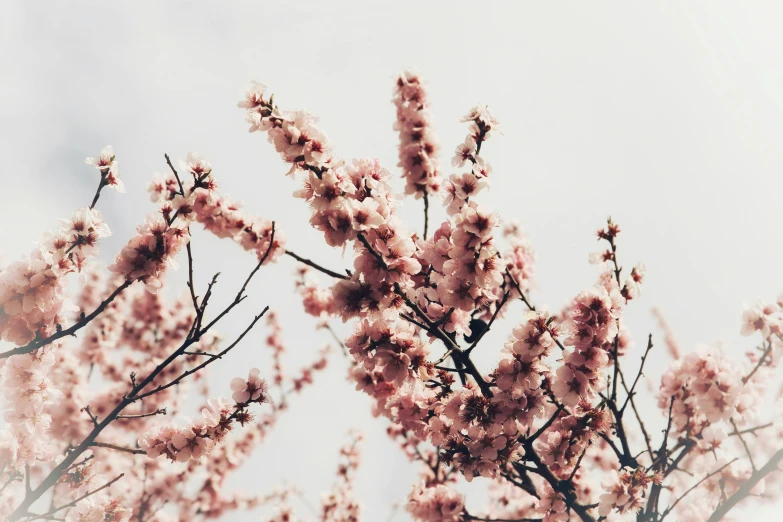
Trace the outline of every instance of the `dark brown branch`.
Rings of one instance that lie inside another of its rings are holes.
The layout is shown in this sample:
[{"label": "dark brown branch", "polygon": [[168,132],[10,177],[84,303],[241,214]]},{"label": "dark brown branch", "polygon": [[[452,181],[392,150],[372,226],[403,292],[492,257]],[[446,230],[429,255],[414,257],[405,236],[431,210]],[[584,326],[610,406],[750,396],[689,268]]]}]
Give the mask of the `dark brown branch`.
[{"label": "dark brown branch", "polygon": [[108,167],[105,171],[101,170],[101,178],[97,190],[91,203],[89,207],[90,211],[94,208],[98,201],[102,190],[108,184],[106,180],[109,171]]},{"label": "dark brown branch", "polygon": [[243,296],[248,284],[255,274],[261,267],[267,259],[270,254],[273,247],[274,247],[275,227],[275,223],[276,222],[272,221],[271,226],[271,231],[269,243],[270,243],[264,255],[260,259],[258,263],[248,276],[240,290],[235,298],[235,302],[238,302]]},{"label": "dark brown branch", "polygon": [[532,436],[525,440],[531,444],[543,434],[552,424],[559,416],[560,412],[564,410],[564,407],[561,403],[557,408],[554,414],[550,417],[546,423],[539,428]]},{"label": "dark brown branch", "polygon": [[531,440],[527,439],[524,444],[526,450],[525,457],[536,465],[535,473],[545,479],[552,487],[556,491],[562,494],[567,506],[577,514],[581,518],[583,522],[595,522],[595,518],[589,513],[589,508],[579,503],[573,490],[573,485],[566,481],[559,480],[540,459],[534,449]]},{"label": "dark brown branch", "polygon": [[511,519],[489,518],[484,518],[471,515],[467,512],[465,515],[465,520],[471,521],[492,522],[540,522],[543,520],[540,518],[531,518]]},{"label": "dark brown branch", "polygon": [[428,193],[425,188],[423,196],[424,204],[424,224],[423,239],[425,240],[427,239],[429,218],[428,219],[429,203]]},{"label": "dark brown branch", "polygon": [[504,305],[505,305],[509,297],[510,292],[505,292],[501,301],[497,304],[496,309],[486,327],[481,331],[476,339],[469,348],[468,347],[465,351],[466,354],[470,354],[473,349],[477,346],[483,337],[490,329]]},{"label": "dark brown branch", "polygon": [[267,305],[259,315],[255,316],[253,320],[237,338],[232,344],[218,354],[204,362],[183,373],[165,385],[161,385],[147,392],[135,396],[130,400],[133,402],[140,400],[166,389],[179,384],[182,380],[207,366],[216,360],[221,358],[237,345],[264,315],[268,311],[269,307]]},{"label": "dark brown branch", "polygon": [[164,154],[167,163],[175,177],[176,181],[177,180],[180,191],[180,195],[184,196],[184,190],[183,185],[177,172],[172,163],[168,154]]},{"label": "dark brown branch", "polygon": [[285,254],[295,259],[300,262],[317,270],[334,278],[344,279],[348,279],[347,275],[343,275],[323,267],[308,259],[302,257],[289,250],[285,250]]}]

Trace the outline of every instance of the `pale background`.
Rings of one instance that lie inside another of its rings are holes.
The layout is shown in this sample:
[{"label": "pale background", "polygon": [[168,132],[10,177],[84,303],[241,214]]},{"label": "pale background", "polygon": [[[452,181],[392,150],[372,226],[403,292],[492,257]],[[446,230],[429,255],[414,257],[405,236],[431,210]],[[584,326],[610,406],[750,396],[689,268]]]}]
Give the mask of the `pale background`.
[{"label": "pale background", "polygon": [[[144,189],[153,172],[165,170],[164,151],[178,159],[195,150],[210,160],[223,190],[246,203],[247,210],[277,221],[292,250],[336,268],[349,265],[309,227],[307,207],[289,195],[298,186],[283,174],[287,169],[261,135],[249,134],[236,103],[250,78],[268,82],[281,108],[305,108],[316,114],[343,157],[375,156],[396,170],[396,137],[391,96],[394,74],[413,65],[429,80],[434,120],[444,150],[443,167],[466,130],[457,120],[476,102],[488,103],[505,133],[487,145],[485,157],[494,165],[493,192],[481,197],[508,219],[517,218],[526,228],[538,254],[534,300],[556,309],[595,279],[595,268],[586,263],[588,253],[597,248],[593,233],[610,213],[622,227],[619,255],[626,268],[644,260],[649,271],[642,299],[630,307],[627,321],[640,345],[651,330],[662,341],[649,309],[660,307],[687,350],[698,343],[722,341],[738,358],[752,343],[738,334],[741,304],[758,298],[773,299],[782,288],[780,214],[783,162],[783,14],[778,3],[688,2],[535,5],[531,3],[329,2],[270,2],[66,3],[16,1],[0,5],[0,157],[5,158],[0,173],[0,245],[7,262],[24,253],[41,233],[91,199],[97,177],[82,160],[110,142],[116,149],[128,193],[105,192],[98,204],[114,233],[100,248],[108,262],[152,208]],[[328,370],[300,397],[232,483],[249,491],[265,492],[282,483],[299,484],[313,504],[332,485],[339,446],[350,428],[361,428],[367,437],[357,493],[366,505],[366,521],[385,521],[393,503],[403,500],[417,473],[384,434],[386,421],[371,418],[368,401],[346,382],[346,362],[335,353]],[[328,339],[301,310],[290,275],[295,265],[288,258],[260,272],[250,289],[251,297],[221,330],[230,336],[266,303],[281,315],[292,369],[310,360]],[[254,262],[232,243],[215,239],[202,231],[195,235],[196,276],[203,283],[214,271],[223,271],[217,298],[229,300]],[[213,390],[226,394],[228,379],[251,367],[269,365],[261,327],[212,372]],[[495,329],[480,350],[479,365],[488,370],[522,308],[518,302],[503,327]],[[421,202],[405,201],[404,213],[411,227],[421,227]],[[668,361],[661,343],[647,375],[657,376]],[[184,289],[185,274],[180,270],[170,280]],[[230,520],[257,520],[259,516],[239,513]],[[400,511],[393,520],[408,520]]]}]

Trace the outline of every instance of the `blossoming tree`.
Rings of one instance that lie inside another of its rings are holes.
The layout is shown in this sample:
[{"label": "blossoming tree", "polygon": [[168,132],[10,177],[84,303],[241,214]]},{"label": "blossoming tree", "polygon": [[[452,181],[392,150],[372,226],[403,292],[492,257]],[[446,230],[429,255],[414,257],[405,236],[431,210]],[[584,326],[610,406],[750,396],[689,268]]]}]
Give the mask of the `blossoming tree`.
[{"label": "blossoming tree", "polygon": [[[312,209],[310,224],[352,260],[350,267],[331,270],[290,249],[274,222],[250,215],[220,193],[211,164],[193,153],[176,168],[166,155],[169,172],[148,184],[156,208],[105,271],[93,261],[100,241],[111,232],[96,208],[104,188],[123,189],[113,148],[86,161],[97,169],[98,186],[90,204],[41,238],[33,252],[0,271],[0,336],[9,345],[0,354],[6,425],[0,433],[0,515],[5,520],[152,521],[217,519],[229,511],[274,503],[273,521],[300,520],[290,506],[291,489],[253,497],[230,492],[225,481],[288,409],[290,397],[309,385],[327,362],[327,352],[315,354],[312,363],[289,378],[280,368],[285,349],[275,311],[261,310],[235,339],[224,339],[216,332],[222,320],[245,300],[248,283],[259,270],[288,256],[297,265],[293,281],[307,315],[353,323],[353,334],[338,342],[350,363],[350,379],[372,399],[374,414],[388,419],[388,431],[406,457],[421,464],[421,480],[412,486],[405,509],[414,519],[427,522],[496,521],[717,521],[777,495],[782,479],[783,423],[762,406],[778,390],[768,390],[783,342],[783,300],[754,305],[743,312],[741,331],[759,343],[740,363],[718,348],[705,346],[684,354],[665,327],[665,344],[674,360],[653,390],[660,412],[646,412],[637,407],[646,360],[657,353],[650,334],[640,364],[626,359],[633,338],[624,321],[625,310],[638,297],[645,273],[643,264],[624,271],[618,255],[619,226],[610,219],[597,233],[603,250],[589,256],[597,266],[596,280],[556,314],[535,306],[531,296],[535,254],[521,227],[502,220],[479,201],[493,173],[481,146],[498,133],[498,123],[485,107],[475,107],[463,118],[468,134],[452,156],[453,175],[444,176],[425,87],[417,73],[400,74],[393,95],[404,194],[423,201],[424,224],[405,225],[398,215],[398,197],[389,185],[393,174],[373,159],[342,160],[310,113],[280,109],[261,83],[253,82],[240,103],[252,132],[264,133],[289,168],[299,197]],[[199,226],[255,255],[258,262],[229,304],[217,307],[210,297],[218,279],[194,281],[190,229]],[[225,385],[232,398],[209,398],[201,371],[235,348],[263,316],[271,329],[272,367],[253,370]],[[351,487],[359,461],[358,434],[343,447],[335,484],[322,500],[321,521],[360,521],[362,508]],[[187,384],[202,397],[203,407],[197,419],[168,422],[162,417],[184,404]],[[476,479],[488,484],[489,504],[469,508],[455,484]],[[513,322],[504,348],[484,346],[485,334],[504,316]],[[496,356],[494,367],[480,370],[471,356],[480,347]],[[185,296],[171,303],[160,294],[164,284],[181,285]],[[429,207],[442,202],[448,219],[430,224]],[[171,274],[178,258],[187,268]],[[645,425],[661,422],[660,434]],[[510,311],[517,300],[525,313]]]}]

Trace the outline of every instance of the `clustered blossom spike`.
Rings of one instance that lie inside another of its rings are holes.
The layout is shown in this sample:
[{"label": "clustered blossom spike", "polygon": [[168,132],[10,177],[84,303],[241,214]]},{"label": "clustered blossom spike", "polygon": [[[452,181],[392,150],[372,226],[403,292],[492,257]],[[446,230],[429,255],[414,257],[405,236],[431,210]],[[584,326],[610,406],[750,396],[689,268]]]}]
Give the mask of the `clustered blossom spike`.
[{"label": "clustered blossom spike", "polygon": [[564,364],[557,369],[553,387],[555,393],[566,406],[573,407],[582,400],[592,401],[603,388],[604,382],[602,370],[609,365],[611,349],[607,347],[619,335],[618,322],[622,309],[622,298],[617,290],[613,279],[607,279],[608,285],[598,285],[579,294],[571,305],[569,320],[565,326],[570,334],[566,343],[572,347],[564,352]]},{"label": "clustered blossom spike", "polygon": [[352,440],[343,446],[340,451],[340,460],[335,485],[329,493],[323,496],[321,504],[321,522],[360,522],[362,507],[355,497],[353,489],[356,473],[360,463],[359,443],[362,439],[361,435],[353,434]]},{"label": "clustered blossom spike", "polygon": [[440,190],[441,181],[439,173],[438,160],[439,144],[432,128],[427,91],[419,75],[410,71],[405,71],[398,76],[393,99],[397,112],[397,119],[393,128],[399,132],[400,141],[398,166],[402,169],[406,183],[405,194],[414,194],[417,198]]},{"label": "clustered blossom spike", "polygon": [[[484,143],[498,132],[498,123],[485,106],[476,106],[462,120],[470,127],[452,162],[457,171],[441,184],[436,141],[421,76],[403,72],[395,88],[400,165],[409,196],[425,196],[424,234],[413,233],[403,222],[390,171],[373,158],[341,159],[311,113],[279,109],[264,85],[254,81],[240,103],[253,132],[264,132],[300,186],[293,195],[310,206],[310,224],[351,263],[334,271],[291,251],[274,222],[253,215],[219,192],[212,163],[192,152],[166,175],[156,175],[147,188],[156,207],[105,271],[92,262],[98,242],[110,232],[95,207],[105,185],[122,189],[113,148],[107,147],[91,163],[102,175],[91,205],[64,221],[25,258],[0,269],[0,337],[15,347],[0,352],[0,376],[5,424],[0,433],[0,519],[15,522],[39,520],[165,522],[218,519],[231,511],[260,508],[274,502],[273,522],[303,520],[293,509],[295,490],[234,492],[229,480],[290,409],[290,398],[303,392],[327,364],[328,346],[295,372],[284,371],[287,353],[278,315],[267,314],[269,370],[253,369],[227,383],[233,399],[210,399],[206,367],[225,357],[267,313],[267,307],[229,344],[214,327],[243,302],[252,277],[263,266],[286,257],[297,261],[295,287],[307,314],[343,348],[351,384],[371,398],[372,414],[385,418],[388,435],[420,470],[407,499],[407,513],[418,522],[467,522],[472,520],[613,521],[635,516],[638,522],[660,522],[669,515],[684,522],[714,522],[776,495],[783,485],[783,423],[779,422],[782,390],[772,385],[783,345],[783,300],[759,301],[743,310],[739,330],[758,344],[747,348],[703,346],[686,353],[657,313],[672,360],[655,391],[646,363],[656,343],[637,344],[625,315],[639,298],[647,270],[641,262],[625,272],[618,256],[619,225],[610,218],[596,235],[606,248],[587,259],[598,266],[598,277],[556,314],[533,304],[535,254],[520,224],[505,220],[478,201],[493,170],[481,153]],[[196,281],[191,232],[197,223],[217,237],[230,239],[258,260],[234,299],[213,315],[217,278]],[[321,522],[360,522],[363,512],[355,492],[358,436],[342,449],[335,486],[322,498]],[[460,484],[477,480],[490,484],[485,508],[479,511],[465,500]],[[168,272],[187,254],[187,284],[170,300],[164,288],[178,277]],[[428,237],[430,195],[442,197],[446,217]],[[487,350],[506,317],[516,318],[502,350]],[[202,404],[195,419],[159,422],[159,416],[185,413],[194,398]],[[646,389],[656,395],[660,416],[649,416],[641,397]],[[82,289],[70,304],[66,282],[79,272]],[[344,343],[331,326],[338,318],[348,330]],[[251,415],[255,403],[270,403]]]},{"label": "clustered blossom spike", "polygon": [[408,496],[406,510],[416,519],[431,522],[460,522],[464,520],[464,497],[453,489],[441,484],[431,487],[423,485],[415,485]]}]

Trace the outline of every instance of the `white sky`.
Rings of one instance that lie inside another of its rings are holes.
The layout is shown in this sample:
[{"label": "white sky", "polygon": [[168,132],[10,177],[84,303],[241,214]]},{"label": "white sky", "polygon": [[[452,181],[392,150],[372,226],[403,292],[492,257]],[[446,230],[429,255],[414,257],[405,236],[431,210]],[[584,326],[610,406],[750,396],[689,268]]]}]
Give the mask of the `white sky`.
[{"label": "white sky", "polygon": [[[659,306],[687,349],[700,342],[721,342],[739,358],[752,344],[738,334],[740,305],[759,297],[772,300],[783,287],[780,226],[783,152],[783,12],[779,3],[689,2],[563,4],[423,2],[254,2],[80,3],[18,2],[0,4],[0,157],[6,158],[0,176],[0,248],[8,261],[27,251],[43,231],[91,199],[96,175],[82,160],[110,142],[116,148],[128,194],[105,193],[98,205],[115,234],[101,248],[108,261],[152,208],[143,189],[154,171],[165,171],[164,151],[178,159],[195,150],[212,162],[222,190],[245,202],[248,210],[277,221],[292,250],[336,268],[350,265],[307,226],[308,209],[289,195],[296,187],[272,148],[259,134],[249,135],[236,103],[250,78],[267,82],[281,108],[305,108],[316,114],[343,157],[375,156],[395,170],[397,145],[391,96],[394,74],[413,65],[429,80],[434,119],[444,150],[443,167],[466,131],[457,119],[477,102],[488,103],[505,134],[487,144],[485,156],[493,165],[493,192],[482,197],[507,220],[518,219],[526,228],[538,252],[535,301],[556,309],[595,279],[595,268],[586,263],[587,253],[597,248],[593,234],[609,213],[623,228],[618,255],[627,268],[643,260],[649,269],[642,300],[629,306],[628,323],[640,345],[650,331],[662,341],[648,310]],[[331,485],[339,447],[350,427],[358,427],[367,435],[358,489],[369,521],[386,520],[391,504],[405,498],[416,473],[384,435],[385,421],[370,418],[368,400],[352,390],[345,378],[346,362],[335,356],[328,371],[301,397],[234,482],[245,489],[263,492],[283,482],[300,484],[314,504]],[[303,312],[292,291],[292,263],[285,259],[254,280],[249,301],[221,330],[230,336],[266,303],[282,316],[291,369],[312,359],[327,338]],[[196,233],[197,276],[203,283],[214,271],[223,271],[218,296],[229,300],[253,265],[253,259],[228,242]],[[228,393],[228,378],[269,362],[261,327],[212,372],[215,393]],[[493,329],[480,352],[479,365],[488,370],[522,307],[517,306],[502,328]],[[411,227],[421,227],[420,202],[406,201],[404,211]],[[647,374],[657,377],[667,361],[662,349]],[[169,279],[184,289],[184,272]]]}]

